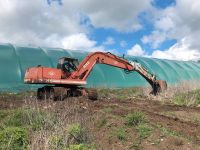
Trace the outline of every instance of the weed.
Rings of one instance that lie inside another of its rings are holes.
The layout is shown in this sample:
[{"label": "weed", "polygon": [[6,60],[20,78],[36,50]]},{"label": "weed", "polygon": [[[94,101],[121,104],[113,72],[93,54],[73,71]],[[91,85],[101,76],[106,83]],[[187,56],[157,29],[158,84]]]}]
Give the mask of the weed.
[{"label": "weed", "polygon": [[139,134],[139,136],[141,140],[146,138],[150,135],[152,131],[152,127],[148,126],[150,125],[144,124],[139,124],[136,128]]},{"label": "weed", "polygon": [[120,128],[116,130],[114,134],[116,135],[119,140],[126,140],[127,138],[127,134],[124,128]]},{"label": "weed", "polygon": [[184,145],[184,141],[181,139],[176,138],[173,140],[173,144],[177,146],[181,146]]},{"label": "weed", "polygon": [[195,123],[200,126],[200,118],[195,118],[194,120],[194,124]]},{"label": "weed", "polygon": [[131,146],[130,149],[139,150],[140,150],[140,148],[141,140],[136,139]]},{"label": "weed", "polygon": [[51,149],[63,149],[61,148],[65,147],[64,140],[62,136],[52,136],[51,138],[50,136],[48,143]]},{"label": "weed", "polygon": [[167,128],[161,127],[160,129],[162,136],[180,136],[180,133],[177,132],[169,129]]},{"label": "weed", "polygon": [[42,128],[46,129],[50,129],[54,124],[55,122],[55,118],[51,115],[47,113],[43,112],[38,112],[37,110],[33,109],[27,109],[23,108],[25,109],[17,109],[12,112],[12,113],[4,123],[6,126],[10,126],[21,127],[29,126],[34,130],[40,130]]},{"label": "weed", "polygon": [[199,105],[200,103],[200,90],[193,90],[195,91],[191,91],[183,93],[178,93],[173,96],[172,101],[174,103],[178,105],[188,105],[186,106],[193,105]]},{"label": "weed", "polygon": [[68,128],[67,131],[69,135],[69,138],[72,140],[70,141],[74,141],[71,143],[83,143],[87,141],[87,136],[85,131],[81,126],[79,123],[73,123],[75,124],[71,124]]},{"label": "weed", "polygon": [[104,124],[105,126],[107,122],[107,118],[104,117],[100,119],[97,125],[97,128],[100,128],[104,126]]},{"label": "weed", "polygon": [[125,124],[129,126],[136,126],[140,124],[145,122],[146,120],[144,113],[143,113],[139,111],[134,111],[136,112],[131,113],[126,116],[126,119]]},{"label": "weed", "polygon": [[110,107],[106,107],[108,108],[104,108],[103,111],[107,113],[111,113],[113,109]]},{"label": "weed", "polygon": [[138,88],[123,88],[121,89],[98,89],[99,92],[97,93],[100,93],[100,97],[105,97],[116,98],[120,100],[122,100],[134,97],[140,97],[144,95],[142,89]]},{"label": "weed", "polygon": [[92,145],[80,144],[73,144],[75,145],[71,145],[66,149],[69,150],[96,150]]},{"label": "weed", "polygon": [[28,135],[26,129],[17,127],[8,127],[4,128],[4,129],[0,131],[0,149],[5,149],[12,150],[10,149],[18,150],[22,150],[27,148],[28,140]]},{"label": "weed", "polygon": [[3,119],[9,115],[9,111],[7,110],[0,110],[0,118]]}]

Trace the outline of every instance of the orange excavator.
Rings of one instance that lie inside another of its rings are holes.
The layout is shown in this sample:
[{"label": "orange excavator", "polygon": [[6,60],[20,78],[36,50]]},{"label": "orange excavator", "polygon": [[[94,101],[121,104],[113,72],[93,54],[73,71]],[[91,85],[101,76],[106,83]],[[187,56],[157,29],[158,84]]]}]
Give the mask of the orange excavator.
[{"label": "orange excavator", "polygon": [[152,89],[151,94],[156,95],[160,92],[166,90],[167,86],[166,81],[162,80],[157,80],[155,75],[149,72],[146,68],[136,61],[130,61],[120,57],[108,52],[107,53],[103,52],[94,52],[88,54],[83,60],[80,64],[79,64],[77,59],[73,58],[64,57],[59,59],[58,63],[57,68],[51,68],[42,66],[32,67],[27,69],[24,78],[24,82],[28,84],[43,84],[47,85],[38,89],[37,94],[38,99],[45,99],[62,100],[67,97],[71,97],[78,96],[87,95],[89,99],[93,100],[97,100],[97,94],[96,90],[92,89],[87,89],[83,86],[87,84],[86,80],[93,68],[95,64],[104,64],[123,69],[127,72],[136,71],[143,77],[145,78],[147,82],[151,85]]}]

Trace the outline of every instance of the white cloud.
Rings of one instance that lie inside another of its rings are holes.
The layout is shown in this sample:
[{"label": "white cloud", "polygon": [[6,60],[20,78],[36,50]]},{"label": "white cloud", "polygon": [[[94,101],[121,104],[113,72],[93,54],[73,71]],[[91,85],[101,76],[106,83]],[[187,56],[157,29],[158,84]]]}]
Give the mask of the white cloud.
[{"label": "white cloud", "polygon": [[0,32],[1,42],[21,43],[24,44],[34,44],[42,46],[56,46],[51,43],[55,43],[54,41],[50,41],[51,37],[53,39],[62,40],[63,37],[79,32],[84,32],[84,28],[79,24],[79,20],[80,16],[77,14],[72,12],[68,9],[57,5],[50,5],[52,6],[47,5],[46,1],[36,0],[32,1],[20,0],[21,1],[15,0],[6,0],[4,1],[0,1],[0,7],[1,5],[0,14]]},{"label": "white cloud", "polygon": [[147,36],[143,36],[141,40],[144,44],[151,44],[151,47],[155,49],[159,47],[161,43],[165,41],[166,40],[166,36],[167,36],[165,32],[155,31],[153,31],[151,35]]},{"label": "white cloud", "polygon": [[85,50],[83,49],[87,50],[92,48],[96,45],[96,41],[95,41],[88,39],[88,37],[83,33],[77,33],[79,34],[75,34],[68,36],[64,38],[63,37],[62,43],[63,47],[67,49],[78,50]]},{"label": "white cloud", "polygon": [[[154,55],[159,56],[161,56],[165,58],[174,59],[188,60],[197,58],[200,54],[199,55],[200,49],[200,35],[200,1],[194,0],[176,0],[176,4],[165,9],[160,9],[155,11],[153,16],[154,16],[153,22],[154,24],[155,29],[150,35],[146,35],[141,39],[144,44],[148,44],[152,46],[151,47],[155,49],[159,47],[165,40],[169,39],[173,39],[177,40],[177,43],[168,50],[164,51],[165,52],[160,51],[156,51],[155,50]],[[176,53],[180,54],[178,55],[180,56],[176,56]]]},{"label": "white cloud", "polygon": [[93,40],[89,39],[87,35],[83,33],[79,33],[77,34],[73,34],[64,38],[63,39],[61,42],[61,46],[66,49],[75,50],[81,50],[93,52],[98,51],[107,52],[111,52],[117,54],[117,51],[114,49],[108,49],[102,45],[97,45],[97,42]]},{"label": "white cloud", "polygon": [[191,49],[189,44],[187,40],[183,38],[181,41],[182,42],[177,43],[172,46],[167,50],[162,50],[164,51],[158,50],[153,51],[153,53],[149,55],[139,44],[135,44],[131,49],[127,50],[127,54],[133,56],[139,56],[153,58],[165,59],[178,60],[187,61],[192,60],[196,61],[200,60],[200,53],[199,49]]},{"label": "white cloud", "polygon": [[160,19],[156,20],[155,25],[156,29],[160,29],[162,31],[166,31],[166,32],[172,29],[173,29],[174,25],[174,23],[170,17],[169,16],[165,16],[162,18],[158,18]]},{"label": "white cloud", "polygon": [[145,55],[145,51],[143,50],[139,44],[135,44],[131,49],[127,50],[127,54],[131,56],[144,56]]},{"label": "white cloud", "polygon": [[[92,24],[96,27],[108,28],[112,28],[117,30],[120,31],[131,31],[140,29],[143,26],[139,23],[138,19],[139,21],[138,15],[142,12],[146,10],[150,7],[151,7],[151,1],[153,0],[140,0],[140,2],[132,0],[122,0],[124,1],[118,0],[100,0],[102,1],[96,0],[87,0],[81,1],[83,0],[77,0],[76,5],[78,2],[80,10],[86,14],[90,19]],[[74,4],[74,0],[69,0],[69,4],[73,1]]]},{"label": "white cloud", "polygon": [[191,49],[190,46],[185,39],[182,39],[181,42],[175,44],[167,50],[163,51],[157,50],[153,52],[151,57],[165,59],[182,60],[186,61],[191,60],[200,60],[200,51],[197,49]]},{"label": "white cloud", "polygon": [[148,0],[141,0],[140,3],[131,0],[119,1],[112,0],[108,1],[104,0],[103,1],[93,0],[69,0],[63,1],[63,5],[61,6],[56,3],[52,3],[51,5],[48,5],[46,0],[41,1],[41,0],[28,1],[26,0],[1,0],[0,3],[1,8],[0,11],[0,32],[1,42],[5,42],[25,44],[30,44],[42,46],[53,46],[60,47],[61,41],[68,36],[79,33],[84,33],[88,34],[89,30],[87,25],[80,24],[82,18],[86,17],[89,18],[91,24],[96,28],[100,27],[105,28],[111,28],[120,31],[132,31],[141,28],[141,24],[139,22],[137,17],[140,13],[144,11],[151,6],[150,1]]},{"label": "white cloud", "polygon": [[104,40],[103,45],[112,45],[116,42],[115,41],[112,37],[107,37],[105,41]]}]

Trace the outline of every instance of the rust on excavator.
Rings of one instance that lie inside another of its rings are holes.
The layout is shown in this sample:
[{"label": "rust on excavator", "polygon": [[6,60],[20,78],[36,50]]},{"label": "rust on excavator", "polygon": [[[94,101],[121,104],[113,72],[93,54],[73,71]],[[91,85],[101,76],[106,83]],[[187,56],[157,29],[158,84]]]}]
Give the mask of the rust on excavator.
[{"label": "rust on excavator", "polygon": [[97,93],[95,89],[87,89],[83,86],[87,84],[86,80],[93,68],[95,64],[104,64],[123,69],[128,73],[133,71],[137,71],[141,76],[145,78],[148,83],[152,86],[152,90],[151,94],[157,95],[158,93],[163,91],[167,89],[167,85],[166,81],[161,80],[157,80],[155,75],[151,73],[141,64],[135,61],[130,61],[123,58],[117,56],[111,53],[99,52],[95,52],[87,55],[80,64],[79,64],[77,59],[73,58],[64,57],[59,59],[58,63],[57,68],[51,68],[38,65],[38,67],[32,67],[27,69],[24,78],[24,82],[28,84],[46,84],[46,86],[38,89],[37,93],[38,99],[43,99],[47,98],[57,100],[61,100],[66,97],[87,95],[89,99],[93,100],[97,100]]}]

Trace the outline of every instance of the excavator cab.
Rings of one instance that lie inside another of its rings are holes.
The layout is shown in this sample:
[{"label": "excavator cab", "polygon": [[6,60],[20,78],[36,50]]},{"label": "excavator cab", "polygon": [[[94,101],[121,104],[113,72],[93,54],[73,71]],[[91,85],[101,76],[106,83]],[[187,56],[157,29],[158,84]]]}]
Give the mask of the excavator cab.
[{"label": "excavator cab", "polygon": [[57,68],[62,70],[62,71],[66,73],[70,73],[77,70],[77,66],[79,65],[78,59],[71,58],[67,57],[62,57],[61,59],[60,57],[58,64],[57,63]]}]

